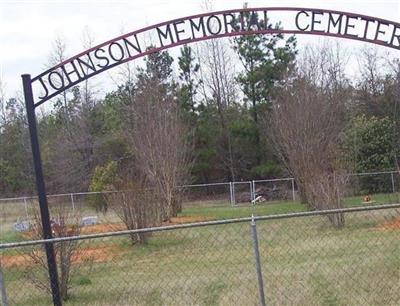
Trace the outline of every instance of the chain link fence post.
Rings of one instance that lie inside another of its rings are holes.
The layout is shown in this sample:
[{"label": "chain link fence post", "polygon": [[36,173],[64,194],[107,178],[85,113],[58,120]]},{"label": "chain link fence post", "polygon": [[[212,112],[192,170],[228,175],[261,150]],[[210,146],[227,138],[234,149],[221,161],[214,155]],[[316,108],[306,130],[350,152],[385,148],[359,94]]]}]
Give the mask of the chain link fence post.
[{"label": "chain link fence post", "polygon": [[257,233],[256,223],[254,217],[254,215],[252,215],[251,226],[252,237],[255,256],[256,266],[258,285],[260,300],[260,305],[265,306],[266,306],[265,296],[264,291],[263,277],[262,274],[260,257],[258,240]]},{"label": "chain link fence post", "polygon": [[74,213],[75,209],[74,197],[72,193],[70,194],[72,209]]},{"label": "chain link fence post", "polygon": [[6,291],[4,279],[1,267],[0,268],[0,290],[2,305],[4,306],[8,306]]},{"label": "chain link fence post", "polygon": [[230,205],[233,206],[234,206],[233,197],[232,182],[229,182],[229,186],[230,198]]},{"label": "chain link fence post", "polygon": [[292,198],[294,202],[295,200],[295,185],[294,178],[291,178],[292,195]]},{"label": "chain link fence post", "polygon": [[24,202],[24,204],[27,221],[29,219],[28,208],[27,202],[27,198],[25,196],[23,200]]},{"label": "chain link fence post", "polygon": [[256,195],[255,188],[255,182],[253,179],[250,184],[251,184],[250,188],[251,192],[251,202],[254,206],[255,204]]},{"label": "chain link fence post", "polygon": [[249,185],[250,195],[250,203],[254,202],[252,201],[253,199],[253,188],[252,183],[253,182],[249,181]]},{"label": "chain link fence post", "polygon": [[230,198],[231,206],[236,206],[235,191],[235,187],[234,182],[230,182],[229,184],[230,188]]},{"label": "chain link fence post", "polygon": [[395,193],[395,188],[394,175],[392,171],[391,173],[391,178],[392,188],[392,192]]}]

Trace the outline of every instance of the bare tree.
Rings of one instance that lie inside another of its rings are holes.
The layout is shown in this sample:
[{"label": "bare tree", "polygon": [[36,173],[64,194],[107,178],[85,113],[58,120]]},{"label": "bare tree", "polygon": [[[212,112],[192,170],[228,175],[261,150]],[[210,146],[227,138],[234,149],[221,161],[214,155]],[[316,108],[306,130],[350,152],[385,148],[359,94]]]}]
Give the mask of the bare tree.
[{"label": "bare tree", "polygon": [[[81,89],[82,101],[82,105],[86,107],[87,108],[91,109],[95,106],[96,100],[94,97],[95,95],[95,91],[94,87],[87,78],[83,83],[83,85]],[[82,45],[83,49],[87,50],[93,47],[94,46],[95,38],[93,32],[86,26],[83,31],[81,41],[82,39]],[[85,74],[87,75],[89,72],[89,67],[85,67]]]},{"label": "bare tree", "polygon": [[385,115],[385,109],[383,106],[383,93],[385,89],[385,80],[383,68],[384,66],[384,62],[378,48],[369,47],[361,50],[357,57],[360,73],[359,77],[357,79],[357,106],[360,111],[367,114],[378,115]]},{"label": "bare tree", "polygon": [[[69,297],[68,294],[71,286],[71,276],[74,272],[73,267],[73,261],[81,252],[77,241],[62,241],[54,244],[54,250],[58,269],[60,292],[61,298],[66,301]],[[70,209],[64,202],[54,203],[56,206],[53,211],[53,217],[51,226],[52,230],[52,234],[54,238],[76,236],[80,234],[81,222],[80,215]],[[34,264],[27,268],[25,274],[26,278],[36,287],[41,290],[51,292],[51,288],[47,276],[47,264],[45,252],[41,249],[34,249],[28,254]],[[33,220],[32,239],[42,239],[43,235],[41,220],[38,208],[33,208]],[[40,274],[34,270],[37,265],[43,273]]]},{"label": "bare tree", "polygon": [[[109,208],[114,210],[125,225],[128,230],[140,229],[158,225],[159,215],[158,217],[159,200],[154,190],[147,188],[143,181],[137,180],[133,181],[129,179],[125,179],[118,183],[114,184],[115,192],[104,194]],[[149,234],[141,233],[130,234],[132,244],[142,244],[147,242]]]},{"label": "bare tree", "polygon": [[182,120],[178,104],[174,96],[166,92],[164,84],[160,84],[157,80],[152,79],[148,79],[138,92],[136,92],[133,102],[128,106],[127,113],[133,114],[132,119],[132,129],[127,131],[125,135],[134,153],[138,167],[146,177],[150,188],[154,188],[160,200],[161,205],[160,210],[160,216],[161,220],[167,220],[171,217],[176,216],[181,209],[181,197],[182,189],[178,187],[184,184],[189,178],[191,164],[190,157],[190,148],[186,124]]},{"label": "bare tree", "polygon": [[388,64],[392,71],[394,88],[393,89],[393,104],[391,108],[392,109],[393,131],[393,152],[395,163],[395,167],[400,174],[400,155],[399,157],[400,149],[400,59],[396,58],[391,60]]},{"label": "bare tree", "polygon": [[[338,162],[339,150],[339,138],[345,123],[344,117],[345,113],[346,95],[341,92],[345,88],[339,87],[332,89],[333,78],[329,80],[318,80],[317,76],[312,74],[317,67],[315,57],[311,56],[308,61],[304,61],[305,67],[300,65],[298,74],[287,78],[285,86],[276,93],[276,97],[272,109],[272,115],[271,124],[272,130],[270,134],[277,150],[287,168],[295,178],[301,192],[303,201],[309,204],[312,209],[325,209],[340,208],[342,204],[342,196],[346,179],[345,171]],[[330,220],[335,227],[342,227],[344,223],[343,214],[330,215]]]},{"label": "bare tree", "polygon": [[347,64],[350,58],[350,54],[348,50],[341,47],[339,43],[331,43],[328,41],[322,41],[324,42],[316,47],[306,45],[298,61],[298,73],[308,79],[312,84],[317,85],[328,92],[337,89],[348,86],[349,80],[346,75],[345,70]]},{"label": "bare tree", "polygon": [[[86,189],[89,184],[89,177],[93,170],[95,164],[93,159],[95,143],[94,119],[93,116],[96,106],[95,92],[94,88],[88,81],[84,81],[82,87],[76,86],[69,90],[64,92],[61,98],[57,99],[55,103],[53,120],[45,121],[44,122],[55,126],[43,130],[52,134],[43,136],[43,143],[49,147],[49,158],[44,160],[49,164],[45,165],[49,179],[48,187],[51,192],[63,192],[67,190]],[[53,66],[65,60],[67,56],[67,46],[64,39],[58,35],[53,44],[53,48],[49,57],[49,65]],[[84,30],[82,38],[82,43],[85,48],[90,48],[93,44],[94,38],[88,29]],[[59,176],[60,169],[68,175]]]},{"label": "bare tree", "polygon": [[364,48],[360,51],[358,58],[358,62],[361,74],[361,80],[369,90],[372,95],[375,96],[379,94],[381,88],[380,83],[381,78],[382,80],[382,70],[380,69],[382,66],[382,59],[380,55],[379,51],[377,47],[370,47]]},{"label": "bare tree", "polygon": [[216,108],[221,126],[222,138],[221,149],[227,150],[226,158],[222,160],[228,170],[229,169],[231,180],[235,180],[234,152],[231,135],[229,131],[229,124],[228,109],[232,106],[236,99],[236,82],[234,78],[234,74],[233,55],[231,50],[224,40],[218,39],[213,39],[203,43],[199,52],[199,58],[201,59],[200,72],[200,76],[202,81],[201,92],[205,101],[209,104],[214,104]]},{"label": "bare tree", "polygon": [[[57,35],[54,40],[52,44],[52,49],[48,57],[48,68],[50,68],[59,64],[66,60],[68,58],[67,51],[67,47],[65,38],[61,35]],[[62,93],[62,99],[59,100],[63,105],[66,112],[68,111],[68,101],[67,96],[70,91],[71,90],[64,90]],[[64,71],[60,68],[59,70],[58,68],[58,74],[59,73],[64,76]]]},{"label": "bare tree", "polygon": [[[235,103],[237,96],[237,88],[235,77],[235,55],[230,46],[227,39],[212,39],[201,43],[197,51],[197,56],[201,61],[199,78],[200,76],[201,80],[200,93],[208,104],[213,104],[216,108],[221,126],[221,134],[222,140],[220,143],[220,149],[227,152],[222,154],[223,158],[222,161],[226,169],[229,169],[230,180],[234,181],[236,176],[234,151],[233,142],[229,129],[230,120],[228,114],[228,108]],[[201,4],[203,11],[212,11],[214,7],[214,0],[204,0]],[[209,26],[213,27],[215,26],[212,22]]]}]

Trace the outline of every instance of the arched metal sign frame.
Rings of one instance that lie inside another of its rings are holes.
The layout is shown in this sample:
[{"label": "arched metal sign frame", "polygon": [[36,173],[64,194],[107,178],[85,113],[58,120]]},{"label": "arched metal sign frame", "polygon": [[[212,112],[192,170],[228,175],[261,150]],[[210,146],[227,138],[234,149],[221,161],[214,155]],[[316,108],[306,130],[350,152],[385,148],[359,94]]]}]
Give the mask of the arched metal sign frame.
[{"label": "arched metal sign frame", "polygon": [[[216,38],[258,34],[299,34],[318,35],[343,38],[371,43],[400,50],[400,23],[364,15],[332,10],[305,8],[278,7],[266,8],[249,8],[212,12],[175,19],[140,29],[112,39],[85,51],[55,66],[32,78],[29,74],[22,75],[24,94],[28,120],[33,158],[43,231],[43,239],[52,239],[50,220],[37,131],[36,108],[57,95],[87,79],[126,62],[166,49],[185,44]],[[56,262],[53,245],[47,242],[45,246],[54,306],[61,304]],[[292,13],[293,28],[276,28],[268,26],[267,14],[272,12],[285,13]],[[159,44],[150,48],[144,48],[137,38],[151,32],[158,35]],[[265,24],[253,23],[244,24],[244,14],[251,15],[257,13],[264,17]],[[42,92],[35,97],[33,90],[34,86]],[[216,29],[210,25],[217,25]]]}]

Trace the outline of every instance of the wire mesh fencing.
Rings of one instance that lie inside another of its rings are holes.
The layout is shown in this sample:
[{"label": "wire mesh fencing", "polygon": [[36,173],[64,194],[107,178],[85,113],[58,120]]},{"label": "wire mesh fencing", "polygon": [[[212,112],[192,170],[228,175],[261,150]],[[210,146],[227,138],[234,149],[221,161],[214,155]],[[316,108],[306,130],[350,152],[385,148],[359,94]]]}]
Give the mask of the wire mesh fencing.
[{"label": "wire mesh fencing", "polygon": [[183,198],[182,207],[210,207],[227,206],[232,205],[233,198],[232,197],[231,187],[231,183],[213,183],[209,184],[200,184],[188,185],[180,187],[183,194]]},{"label": "wire mesh fencing", "polygon": [[232,185],[232,192],[234,196],[234,205],[247,205],[251,203],[254,197],[253,195],[252,182],[250,181],[245,181],[241,182],[233,182]]},{"label": "wire mesh fencing", "polygon": [[266,280],[266,293],[270,305],[400,305],[400,209],[393,209],[361,211],[354,213],[343,213],[345,222],[344,227],[339,229],[332,226],[328,215],[283,219],[278,222],[259,221],[257,225],[260,243],[260,251],[263,261],[262,269]]},{"label": "wire mesh fencing", "polygon": [[[258,180],[220,183],[198,184],[181,186],[182,194],[182,209],[188,209],[237,206],[244,206],[268,204],[286,204],[290,202],[300,202],[300,196],[297,184],[293,178],[276,178],[278,179]],[[350,174],[343,193],[346,206],[351,206],[367,204],[384,204],[400,202],[400,174],[394,170],[386,172],[360,173]],[[81,214],[83,218],[96,217],[101,222],[107,223],[115,219],[115,215],[111,210],[107,210],[105,196],[109,191],[101,192],[87,192],[47,195],[50,210],[62,205],[67,206],[70,210]],[[33,216],[31,207],[38,207],[37,197],[28,196],[16,198],[0,198],[0,232],[14,227],[23,228],[30,222]],[[367,196],[370,201],[363,201]],[[0,238],[0,242],[5,240]]]},{"label": "wire mesh fencing", "polygon": [[[252,257],[253,251],[250,239],[236,240],[241,236],[247,236],[249,229],[248,224],[239,223],[214,226],[188,228],[151,232],[153,231],[131,232],[124,235],[53,243],[59,267],[58,272],[61,295],[67,299],[65,305],[211,305],[220,300],[227,305],[233,305],[237,301],[243,305],[249,302],[254,305],[257,300],[257,282],[253,277],[255,268]],[[48,286],[48,274],[42,243],[29,246],[9,249],[2,251],[2,265],[9,305],[50,305],[52,300]],[[141,245],[133,244],[138,235],[145,236],[146,243]]]},{"label": "wire mesh fencing", "polygon": [[398,178],[399,174],[396,172],[375,172],[377,173],[359,174],[355,174],[350,176],[350,182],[349,186],[352,190],[354,194],[371,194],[390,193],[394,193],[398,191]]},{"label": "wire mesh fencing", "polygon": [[0,202],[0,219],[3,223],[4,222],[14,221],[19,218],[28,218],[29,216],[28,205],[29,207],[29,198],[9,198],[7,199],[1,199]]},{"label": "wire mesh fencing", "polygon": [[[400,305],[400,204],[318,211],[256,217],[253,227],[251,218],[232,219],[101,234],[52,239],[57,259],[59,285],[64,305],[260,305],[264,299],[268,305]],[[52,305],[52,299],[44,250],[44,241],[26,241],[17,243],[0,245],[0,287],[4,305]],[[344,214],[344,227],[335,228],[330,221],[333,214]]]},{"label": "wire mesh fencing", "polygon": [[293,178],[285,178],[283,179],[261,180],[256,180],[252,181],[254,193],[253,199],[254,203],[270,202],[285,201],[296,201],[296,189],[295,182]]}]

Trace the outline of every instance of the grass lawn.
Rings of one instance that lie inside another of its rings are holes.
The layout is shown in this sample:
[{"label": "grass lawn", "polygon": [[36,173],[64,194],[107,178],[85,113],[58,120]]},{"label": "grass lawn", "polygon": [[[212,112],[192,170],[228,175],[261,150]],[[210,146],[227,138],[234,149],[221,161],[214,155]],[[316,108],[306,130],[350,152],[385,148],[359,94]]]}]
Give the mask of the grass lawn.
[{"label": "grass lawn", "polygon": [[183,216],[203,216],[208,218],[217,220],[222,219],[237,218],[244,217],[248,217],[252,215],[265,215],[285,213],[294,212],[304,211],[307,209],[305,205],[303,205],[298,202],[294,202],[272,202],[268,204],[260,204],[252,206],[251,205],[230,207],[230,206],[202,207],[191,207],[185,208],[181,214]]},{"label": "grass lawn", "polygon": [[[244,223],[185,229],[154,233],[147,244],[142,246],[132,246],[128,237],[107,238],[85,241],[80,244],[81,254],[73,266],[74,270],[71,280],[70,298],[64,305],[259,305],[253,246],[250,224]],[[346,226],[341,229],[333,228],[326,217],[315,216],[281,220],[259,221],[257,225],[266,297],[268,305],[400,305],[400,229],[385,226],[400,217],[399,210],[385,210],[346,214]],[[46,276],[37,266],[22,261],[17,265],[10,265],[10,261],[17,260],[15,249],[0,252],[3,263],[9,263],[3,270],[11,305],[51,305],[50,296],[35,288],[27,279],[27,272],[31,270],[36,276],[41,275],[44,281]],[[189,207],[182,212],[182,216],[201,216],[213,219],[246,217],[252,214],[261,215],[301,211],[305,209],[303,205],[292,202],[240,207]],[[346,198],[346,206],[360,206],[362,199],[358,198]],[[387,203],[387,195],[374,195],[375,204]],[[19,254],[28,253],[31,248],[17,250]]]},{"label": "grass lawn", "polygon": [[[184,209],[181,215],[184,216],[204,216],[215,220],[233,218],[248,217],[253,214],[257,216],[266,215],[306,211],[307,207],[299,202],[297,201],[290,201],[282,202],[276,201],[274,202],[261,203],[254,205],[240,205],[233,207],[228,206],[229,204],[222,206],[191,206]],[[346,197],[344,200],[344,207],[354,207],[370,205],[374,205],[394,203],[400,203],[400,193],[392,193],[390,194],[374,194],[372,197],[373,202],[370,204],[363,203],[363,197],[361,196]]]},{"label": "grass lawn", "polygon": [[[308,208],[296,201],[276,201],[258,204],[253,206],[248,203],[231,207],[229,203],[208,201],[206,202],[192,202],[185,205],[181,216],[204,217],[215,220],[232,218],[247,217],[253,215],[266,215],[305,211]],[[13,225],[18,218],[25,219],[26,213],[23,203],[16,203],[12,205],[0,206],[0,243],[4,243],[20,241],[24,240],[23,236],[14,230]],[[118,217],[112,211],[105,214],[97,213],[86,204],[82,203],[79,204],[81,216],[87,216],[98,215],[101,223],[111,223],[120,221]],[[400,193],[391,193],[389,194],[375,194],[372,196],[373,204],[400,203]],[[366,205],[362,203],[362,196],[345,197],[344,204],[345,207],[352,207]],[[39,205],[36,202],[30,204]],[[50,203],[50,207],[55,203]]]}]

